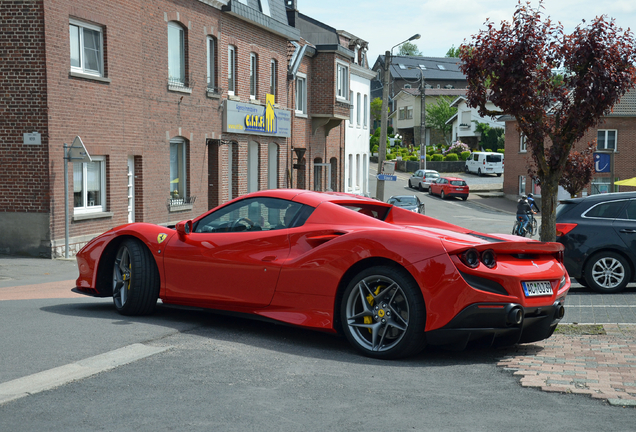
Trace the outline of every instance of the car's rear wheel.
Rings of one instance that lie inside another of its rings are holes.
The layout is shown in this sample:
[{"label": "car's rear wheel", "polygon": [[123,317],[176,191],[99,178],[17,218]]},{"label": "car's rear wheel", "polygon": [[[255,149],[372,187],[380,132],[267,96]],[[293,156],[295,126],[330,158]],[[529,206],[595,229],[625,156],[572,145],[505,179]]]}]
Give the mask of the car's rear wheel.
[{"label": "car's rear wheel", "polygon": [[463,196],[460,198],[464,201],[466,201],[468,197],[467,196]]},{"label": "car's rear wheel", "polygon": [[590,288],[601,293],[616,293],[622,291],[631,279],[631,270],[625,258],[618,254],[613,252],[599,252],[591,257],[584,273],[585,280]]},{"label": "car's rear wheel", "polygon": [[379,266],[362,271],[350,282],[344,293],[341,305],[341,319],[345,336],[354,347],[366,356],[383,359],[395,359],[415,354],[423,349],[426,343],[424,334],[426,314],[424,302],[420,289],[404,270],[387,266]]},{"label": "car's rear wheel", "polygon": [[154,311],[159,294],[160,280],[156,264],[149,250],[139,241],[135,239],[128,239],[123,241],[118,250],[113,267],[113,302],[118,312],[124,315],[147,315]]},{"label": "car's rear wheel", "polygon": [[423,188],[421,181],[420,183],[419,181],[418,186],[419,191],[423,191],[422,192],[424,191],[424,186]]},{"label": "car's rear wheel", "polygon": [[479,168],[477,173],[480,178],[482,176],[482,172],[480,168]]}]

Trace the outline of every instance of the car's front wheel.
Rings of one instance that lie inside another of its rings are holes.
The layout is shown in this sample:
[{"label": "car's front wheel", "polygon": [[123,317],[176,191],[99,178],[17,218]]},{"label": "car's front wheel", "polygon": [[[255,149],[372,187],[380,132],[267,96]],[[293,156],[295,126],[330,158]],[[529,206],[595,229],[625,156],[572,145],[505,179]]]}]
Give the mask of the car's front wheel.
[{"label": "car's front wheel", "polygon": [[446,199],[446,195],[443,189],[440,194],[440,196],[442,200]]},{"label": "car's front wheel", "polygon": [[155,261],[150,251],[137,239],[126,239],[120,244],[113,266],[113,302],[118,312],[124,315],[146,315],[153,312],[159,295],[160,278]]},{"label": "car's front wheel", "polygon": [[345,336],[352,345],[366,356],[383,359],[395,359],[415,354],[421,351],[425,345],[424,335],[426,315],[423,297],[418,286],[403,269],[386,266],[379,266],[362,271],[350,282],[343,295],[341,306],[341,320]]},{"label": "car's front wheel", "polygon": [[585,280],[590,288],[600,293],[616,293],[622,291],[631,279],[631,270],[625,258],[618,254],[613,252],[599,252],[591,257],[584,273]]}]

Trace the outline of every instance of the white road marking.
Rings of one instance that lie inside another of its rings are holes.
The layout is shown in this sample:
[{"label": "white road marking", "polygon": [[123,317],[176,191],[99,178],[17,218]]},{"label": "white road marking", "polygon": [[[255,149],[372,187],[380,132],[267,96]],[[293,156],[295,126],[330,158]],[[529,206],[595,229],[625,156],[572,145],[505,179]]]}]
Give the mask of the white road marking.
[{"label": "white road marking", "polygon": [[163,352],[171,347],[154,347],[137,343],[125,347],[59,367],[20,378],[0,384],[0,405],[26,396],[55,388],[76,380],[82,379]]}]

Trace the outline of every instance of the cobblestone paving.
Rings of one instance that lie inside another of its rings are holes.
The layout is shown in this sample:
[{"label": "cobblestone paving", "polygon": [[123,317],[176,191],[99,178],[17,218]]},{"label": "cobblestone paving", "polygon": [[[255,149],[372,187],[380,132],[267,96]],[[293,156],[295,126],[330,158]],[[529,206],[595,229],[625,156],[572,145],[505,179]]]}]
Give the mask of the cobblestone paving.
[{"label": "cobblestone paving", "polygon": [[519,377],[522,386],[538,388],[547,391],[588,395],[594,398],[607,400],[611,405],[636,407],[636,326],[604,325],[607,335],[566,335],[556,334],[547,340],[531,344],[520,345],[508,350],[505,356],[498,362],[498,366],[511,371]]}]

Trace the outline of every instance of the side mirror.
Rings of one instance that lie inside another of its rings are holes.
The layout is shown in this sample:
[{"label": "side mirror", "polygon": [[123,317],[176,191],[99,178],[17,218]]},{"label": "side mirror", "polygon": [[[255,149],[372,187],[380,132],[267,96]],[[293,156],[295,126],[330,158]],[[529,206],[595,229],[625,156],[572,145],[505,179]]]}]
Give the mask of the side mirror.
[{"label": "side mirror", "polygon": [[192,222],[193,221],[190,220],[186,221],[182,221],[177,223],[176,226],[176,230],[180,238],[182,238],[188,235],[192,232]]}]

